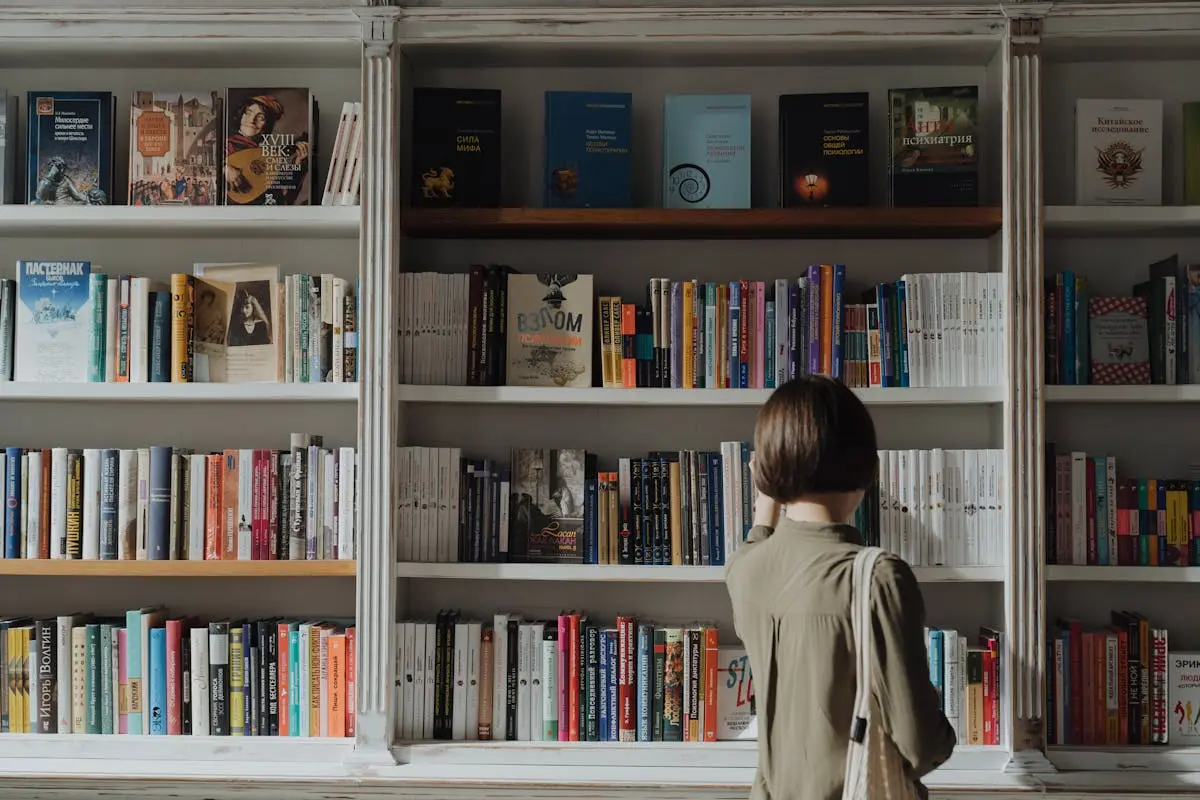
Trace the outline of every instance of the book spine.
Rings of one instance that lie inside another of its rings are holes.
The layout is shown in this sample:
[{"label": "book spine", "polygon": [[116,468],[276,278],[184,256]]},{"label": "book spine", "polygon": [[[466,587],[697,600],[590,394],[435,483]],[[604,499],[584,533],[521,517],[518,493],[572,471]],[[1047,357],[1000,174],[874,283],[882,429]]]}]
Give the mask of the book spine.
[{"label": "book spine", "polygon": [[617,720],[619,741],[628,742],[636,741],[636,697],[635,672],[636,644],[635,639],[636,621],[630,617],[617,617],[618,643],[618,715]]},{"label": "book spine", "polygon": [[558,633],[556,624],[551,623],[545,626],[541,644],[542,676],[542,716],[541,720],[543,741],[555,741],[559,740],[558,677]]},{"label": "book spine", "polygon": [[149,734],[154,735],[167,735],[167,720],[166,715],[168,691],[167,645],[165,628],[156,627],[149,630],[150,673],[149,677],[150,717]]},{"label": "book spine", "polygon": [[182,658],[182,620],[168,620],[165,624],[165,722],[167,735],[182,735],[182,704],[181,683],[183,671]]},{"label": "book spine", "polygon": [[107,326],[106,322],[108,281],[106,275],[92,272],[89,276],[89,300],[92,310],[92,328],[90,334],[90,348],[88,378],[89,382],[104,382],[106,378],[106,348]]},{"label": "book spine", "polygon": [[640,742],[654,741],[651,725],[653,703],[652,699],[653,685],[651,666],[653,659],[653,629],[650,625],[639,624],[636,633],[636,669],[635,682],[637,697],[636,740]]}]

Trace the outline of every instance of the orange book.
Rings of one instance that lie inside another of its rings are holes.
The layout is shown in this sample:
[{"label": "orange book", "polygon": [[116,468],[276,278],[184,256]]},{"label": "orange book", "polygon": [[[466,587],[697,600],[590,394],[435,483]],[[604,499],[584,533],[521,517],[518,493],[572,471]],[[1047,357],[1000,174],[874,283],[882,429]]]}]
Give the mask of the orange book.
[{"label": "orange book", "polygon": [[209,454],[207,458],[207,478],[205,518],[205,560],[220,560],[222,551],[221,543],[224,457],[218,454]]},{"label": "orange book", "polygon": [[357,687],[356,672],[357,667],[356,644],[356,630],[353,626],[346,629],[346,701],[345,705],[346,713],[345,735],[353,739],[356,734],[355,724],[357,709],[357,702],[356,691]]},{"label": "orange book", "polygon": [[636,388],[636,352],[635,348],[636,326],[636,306],[629,304],[621,304],[621,311],[621,384],[623,388]]},{"label": "orange book", "polygon": [[38,543],[38,554],[40,559],[50,559],[50,553],[51,490],[52,482],[51,475],[52,453],[51,449],[43,449],[41,459],[41,496],[39,500],[41,507],[39,520]]},{"label": "orange book", "polygon": [[716,742],[717,704],[718,641],[718,630],[714,627],[707,627],[703,629],[704,643],[704,651],[702,665],[702,674],[704,685],[704,693],[703,698],[704,704],[701,716],[703,732],[703,742]]},{"label": "orange book", "polygon": [[328,736],[344,738],[346,734],[346,638],[345,634],[331,634],[328,639],[327,680],[329,697],[326,704]]},{"label": "orange book", "polygon": [[820,334],[821,374],[828,376],[833,374],[832,354],[833,334],[833,266],[822,264],[820,268]]},{"label": "orange book", "polygon": [[289,696],[290,648],[289,623],[283,622],[277,624],[277,643],[278,657],[277,682],[279,730],[277,735],[285,737],[290,735],[290,703]]},{"label": "orange book", "polygon": [[194,341],[193,337],[194,323],[194,276],[184,273],[176,273],[171,275],[171,357],[170,378],[172,382],[193,382]]},{"label": "orange book", "polygon": [[225,560],[238,560],[238,510],[239,466],[239,450],[225,450],[223,456],[222,482],[220,506],[221,520],[221,546],[220,559]]}]

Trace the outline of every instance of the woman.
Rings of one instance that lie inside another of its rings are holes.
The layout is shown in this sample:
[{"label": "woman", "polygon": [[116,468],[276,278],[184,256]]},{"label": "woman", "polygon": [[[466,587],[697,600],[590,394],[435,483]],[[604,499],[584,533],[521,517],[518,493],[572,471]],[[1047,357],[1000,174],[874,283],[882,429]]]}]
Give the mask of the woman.
[{"label": "woman", "polygon": [[[737,631],[747,650],[753,672],[758,716],[759,762],[751,800],[841,800],[856,685],[851,614],[851,570],[855,554],[864,544],[858,531],[846,524],[872,484],[877,470],[876,436],[870,415],[852,391],[839,382],[821,376],[794,380],[777,389],[757,416],[752,474],[755,486],[754,525],[746,542],[730,560],[725,573]],[[921,592],[909,565],[889,553],[878,560],[871,593],[875,660],[872,669],[882,726],[907,764],[907,775],[923,798],[927,795],[919,779],[947,760],[955,744],[955,734],[940,709],[935,687],[931,684],[924,635],[925,614]]]}]

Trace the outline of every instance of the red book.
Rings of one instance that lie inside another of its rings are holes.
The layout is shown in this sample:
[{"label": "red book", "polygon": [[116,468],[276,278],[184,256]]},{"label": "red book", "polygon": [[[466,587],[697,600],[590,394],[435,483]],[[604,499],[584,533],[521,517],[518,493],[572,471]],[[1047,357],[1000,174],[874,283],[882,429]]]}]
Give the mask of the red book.
[{"label": "red book", "polygon": [[635,669],[636,647],[636,619],[631,617],[616,617],[618,645],[618,678],[617,682],[618,702],[618,740],[624,742],[636,742],[636,674]]},{"label": "red book", "polygon": [[183,672],[181,658],[182,620],[167,620],[165,624],[166,638],[166,686],[167,708],[167,735],[182,735],[182,689],[181,682]]}]

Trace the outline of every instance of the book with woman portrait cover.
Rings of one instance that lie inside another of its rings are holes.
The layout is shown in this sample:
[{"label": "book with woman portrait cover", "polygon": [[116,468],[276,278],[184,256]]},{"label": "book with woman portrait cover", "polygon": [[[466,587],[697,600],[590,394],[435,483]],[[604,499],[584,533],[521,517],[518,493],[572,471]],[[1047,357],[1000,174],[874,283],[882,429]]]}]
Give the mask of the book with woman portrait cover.
[{"label": "book with woman portrait cover", "polygon": [[582,449],[519,449],[513,451],[509,511],[509,554],[512,561],[538,563],[583,563],[586,455]]},{"label": "book with woman portrait cover", "polygon": [[195,264],[193,270],[195,277],[194,303],[195,327],[195,345],[194,379],[198,382],[216,382],[237,383],[282,381],[284,377],[281,313],[284,305],[278,266],[257,264]]},{"label": "book with woman portrait cover", "polygon": [[317,121],[317,103],[307,88],[229,88],[226,97],[227,120],[222,174],[225,187],[226,205],[310,205],[314,203],[313,192],[318,142]]}]

